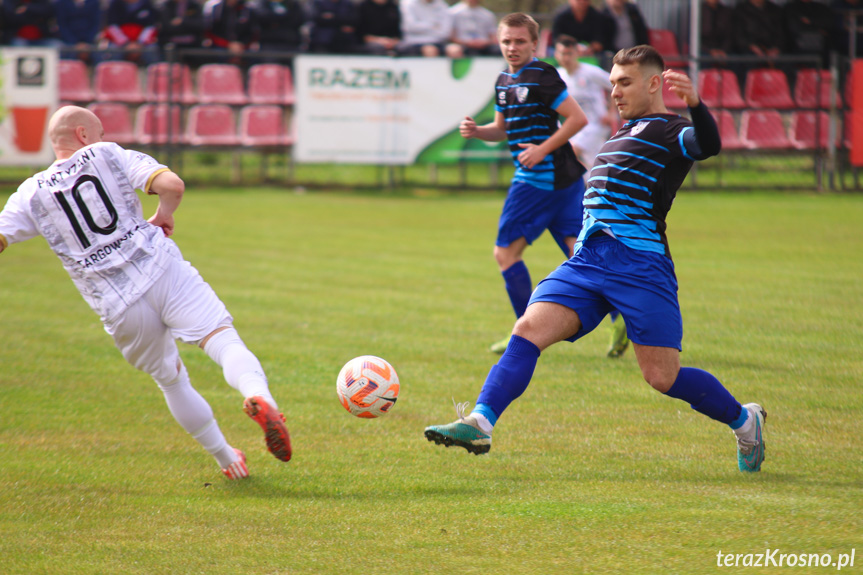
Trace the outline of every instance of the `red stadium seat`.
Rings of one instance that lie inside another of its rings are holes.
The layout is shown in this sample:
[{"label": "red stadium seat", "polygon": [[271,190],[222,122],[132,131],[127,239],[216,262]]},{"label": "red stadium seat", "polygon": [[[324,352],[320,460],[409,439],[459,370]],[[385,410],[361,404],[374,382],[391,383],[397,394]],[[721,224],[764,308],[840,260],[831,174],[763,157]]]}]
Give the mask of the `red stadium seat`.
[{"label": "red stadium seat", "polygon": [[150,102],[169,102],[187,104],[195,103],[196,99],[189,67],[183,64],[169,64],[165,62],[152,64],[147,68],[146,99]]},{"label": "red stadium seat", "polygon": [[722,150],[734,150],[745,149],[746,145],[740,139],[733,114],[727,110],[713,110],[712,113],[716,121],[719,128],[722,145]]},{"label": "red stadium seat", "polygon": [[162,145],[170,143],[178,144],[186,142],[181,125],[181,110],[179,105],[171,105],[169,114],[169,106],[165,104],[144,104],[138,108],[136,113],[135,132],[136,140],[143,145]]},{"label": "red stadium seat", "polygon": [[225,104],[197,104],[190,109],[186,129],[186,135],[188,143],[195,146],[237,146],[240,142],[238,136],[233,110]]},{"label": "red stadium seat", "polygon": [[293,139],[287,131],[285,125],[284,111],[280,106],[272,105],[250,105],[241,109],[240,116],[240,143],[245,146],[288,146],[293,143]]},{"label": "red stadium seat", "polygon": [[716,69],[707,69],[699,71],[698,89],[699,95],[708,106],[712,108],[742,109],[746,107],[746,103],[743,98],[736,74],[730,70]]},{"label": "red stadium seat", "polygon": [[[830,104],[832,84],[832,78],[829,70],[804,69],[797,72],[794,90],[794,100],[797,106],[801,108],[829,108]],[[842,98],[837,90],[836,97],[836,106],[842,108]]]},{"label": "red stadium seat", "polygon": [[248,101],[244,86],[243,73],[239,67],[232,64],[205,64],[198,69],[196,81],[197,86],[199,103],[221,103],[235,105],[245,105]]},{"label": "red stadium seat", "polygon": [[655,48],[662,56],[665,61],[666,67],[678,67],[685,66],[686,62],[682,59],[676,35],[673,31],[666,29],[649,29],[649,44]]},{"label": "red stadium seat", "polygon": [[[798,149],[827,149],[829,142],[830,116],[826,111],[796,111],[792,113],[790,138],[793,146]],[[841,139],[837,133],[836,144],[840,145]],[[816,125],[816,114],[818,119]]]},{"label": "red stadium seat", "polygon": [[136,140],[132,125],[132,115],[127,105],[122,103],[96,102],[87,107],[101,120],[104,131],[103,140],[124,145],[135,142]]},{"label": "red stadium seat", "polygon": [[752,149],[759,149],[780,150],[793,148],[787,135],[782,116],[777,110],[747,110],[742,113],[741,122],[740,137],[746,147]]},{"label": "red stadium seat", "polygon": [[252,104],[275,104],[292,105],[295,101],[294,87],[290,68],[277,64],[260,64],[252,66],[249,70],[249,99]]},{"label": "red stadium seat", "polygon": [[[687,104],[672,91],[667,83],[663,80],[662,87],[663,100],[667,108],[675,110],[680,109],[687,109]],[[682,73],[686,73],[684,70],[675,70]]]},{"label": "red stadium seat", "polygon": [[747,74],[745,86],[745,99],[749,107],[758,108],[791,109],[796,107],[791,95],[788,80],[785,73],[779,70],[769,68],[751,69]]},{"label": "red stadium seat", "polygon": [[61,101],[78,102],[90,102],[94,100],[95,95],[90,83],[90,74],[85,63],[80,60],[58,60],[59,89],[59,97]]},{"label": "red stadium seat", "polygon": [[110,101],[115,102],[138,103],[144,100],[140,85],[140,76],[138,67],[135,63],[126,61],[104,61],[95,66],[95,100],[100,101]]}]

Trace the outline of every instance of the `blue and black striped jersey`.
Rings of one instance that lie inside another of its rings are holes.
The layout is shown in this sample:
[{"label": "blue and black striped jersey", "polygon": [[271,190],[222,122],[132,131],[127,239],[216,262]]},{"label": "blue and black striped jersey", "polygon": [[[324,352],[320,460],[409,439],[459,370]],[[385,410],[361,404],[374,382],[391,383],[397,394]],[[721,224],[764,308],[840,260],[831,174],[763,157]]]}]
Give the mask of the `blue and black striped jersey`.
[{"label": "blue and black striped jersey", "polygon": [[522,150],[517,144],[530,143],[538,145],[549,138],[558,128],[558,115],[556,109],[568,95],[566,86],[554,67],[536,58],[513,75],[506,69],[500,74],[496,83],[496,101],[495,110],[504,116],[506,133],[512,157],[516,168],[513,181],[521,181],[541,189],[553,190],[567,188],[584,175],[585,170],[576,157],[570,145],[564,145],[555,150],[531,170],[519,164],[517,157]]},{"label": "blue and black striped jersey", "polygon": [[666,234],[666,217],[678,190],[696,159],[701,159],[700,153],[687,148],[687,142],[694,142],[691,134],[686,138],[687,132],[694,130],[692,122],[685,118],[672,114],[658,114],[628,122],[602,146],[590,173],[584,198],[584,224],[576,246],[576,251],[585,239],[600,230],[609,231],[624,244],[634,249],[670,255]]}]

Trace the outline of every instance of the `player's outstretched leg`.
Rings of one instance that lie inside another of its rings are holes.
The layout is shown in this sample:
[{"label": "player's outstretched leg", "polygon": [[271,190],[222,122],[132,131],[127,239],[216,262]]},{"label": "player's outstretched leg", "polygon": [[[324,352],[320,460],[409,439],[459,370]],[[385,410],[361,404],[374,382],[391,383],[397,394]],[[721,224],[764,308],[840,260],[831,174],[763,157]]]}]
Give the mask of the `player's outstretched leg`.
[{"label": "player's outstretched leg", "polygon": [[763,426],[766,421],[767,413],[760,405],[753,403],[742,405],[744,411],[749,412],[745,423],[739,428],[734,430],[737,438],[738,466],[740,471],[747,472],[760,472],[761,465],[765,458],[765,445],[763,437]]},{"label": "player's outstretched leg", "polygon": [[283,461],[290,461],[292,453],[289,433],[285,424],[285,420],[270,392],[267,380],[259,360],[246,346],[235,329],[230,327],[215,332],[204,341],[203,350],[222,368],[226,381],[245,397],[243,408],[245,413],[260,425],[265,434],[265,438],[268,449],[275,457]]},{"label": "player's outstretched leg", "polygon": [[456,409],[459,419],[451,424],[430,426],[425,429],[425,437],[430,441],[447,446],[454,445],[464,448],[477,455],[486,453],[490,450],[492,432],[497,420],[511,402],[520,396],[527,387],[532,377],[540,352],[539,348],[530,341],[517,335],[512,335],[506,351],[498,363],[491,368],[472,412],[467,417],[463,414],[468,404],[457,404]]},{"label": "player's outstretched leg", "polygon": [[618,358],[622,356],[628,347],[630,342],[628,338],[624,318],[617,312],[611,312],[611,319],[610,342],[607,357],[612,358]]},{"label": "player's outstretched leg", "polygon": [[729,425],[737,437],[738,449],[738,466],[741,471],[750,472],[760,471],[765,455],[765,446],[763,436],[763,428],[767,413],[760,405],[753,403],[741,405],[723,385],[710,373],[696,368],[681,367],[674,383],[665,393],[669,396],[688,402],[693,409],[713,419]]},{"label": "player's outstretched leg", "polygon": [[248,478],[249,474],[246,462],[246,458],[244,454],[241,450],[234,448],[237,459],[226,467],[221,469],[223,473],[228,479],[235,480]]}]

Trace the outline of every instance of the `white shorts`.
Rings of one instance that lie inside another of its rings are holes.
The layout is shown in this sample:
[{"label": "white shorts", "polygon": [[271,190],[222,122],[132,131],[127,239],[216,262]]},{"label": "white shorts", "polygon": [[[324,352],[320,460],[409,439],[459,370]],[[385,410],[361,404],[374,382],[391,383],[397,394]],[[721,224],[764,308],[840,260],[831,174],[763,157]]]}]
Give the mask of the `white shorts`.
[{"label": "white shorts", "polygon": [[224,304],[191,264],[179,258],[173,260],[162,276],[144,295],[113,321],[105,322],[104,326],[127,361],[136,368],[149,374],[160,384],[169,384],[177,378],[180,363],[179,351],[175,339],[190,344],[196,344],[219,327],[232,325],[232,319]]},{"label": "white shorts", "polygon": [[601,147],[610,137],[610,129],[608,125],[597,123],[590,123],[574,135],[570,140],[571,144],[581,150],[581,159],[585,167],[589,172]]}]

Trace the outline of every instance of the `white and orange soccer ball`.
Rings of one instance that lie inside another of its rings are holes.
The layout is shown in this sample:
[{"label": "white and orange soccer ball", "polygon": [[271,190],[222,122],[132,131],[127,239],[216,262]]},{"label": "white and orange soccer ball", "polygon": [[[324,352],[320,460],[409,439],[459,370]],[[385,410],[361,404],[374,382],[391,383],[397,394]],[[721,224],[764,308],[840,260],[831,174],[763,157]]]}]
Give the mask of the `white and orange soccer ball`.
[{"label": "white and orange soccer ball", "polygon": [[361,356],[348,361],[341,370],[337,379],[337,393],[343,407],[355,416],[363,418],[375,418],[385,415],[391,410],[398,398],[400,387],[398,375],[391,365],[384,359],[374,356]]}]

